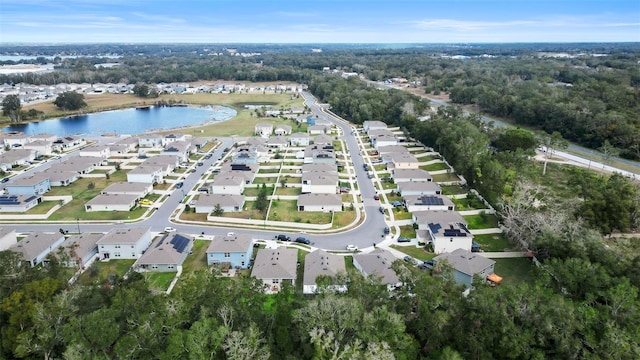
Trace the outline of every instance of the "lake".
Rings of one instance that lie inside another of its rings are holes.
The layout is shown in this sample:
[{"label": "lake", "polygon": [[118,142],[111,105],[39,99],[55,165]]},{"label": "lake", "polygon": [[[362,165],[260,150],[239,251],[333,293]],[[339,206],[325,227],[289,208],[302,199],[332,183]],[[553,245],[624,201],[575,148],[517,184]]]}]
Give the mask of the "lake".
[{"label": "lake", "polygon": [[201,125],[211,124],[231,119],[237,115],[237,111],[229,107],[219,106],[195,107],[154,107],[146,109],[134,109],[118,110],[59,118],[14,125],[2,128],[2,132],[22,132],[28,135],[32,135],[44,133],[61,136],[74,135],[80,135],[88,137],[96,137],[106,134],[114,134],[118,135],[127,134],[131,135]]}]

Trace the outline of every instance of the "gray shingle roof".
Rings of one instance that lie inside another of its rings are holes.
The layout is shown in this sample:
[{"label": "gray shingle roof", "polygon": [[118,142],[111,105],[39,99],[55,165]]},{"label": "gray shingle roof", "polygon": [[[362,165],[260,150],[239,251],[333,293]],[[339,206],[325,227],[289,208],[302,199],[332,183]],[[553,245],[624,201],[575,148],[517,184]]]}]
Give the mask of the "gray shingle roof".
[{"label": "gray shingle roof", "polygon": [[255,258],[251,276],[260,279],[296,279],[297,259],[297,250],[293,249],[280,248],[278,249],[260,249]]},{"label": "gray shingle roof", "polygon": [[251,235],[245,234],[235,234],[233,235],[215,236],[207,249],[206,253],[225,252],[246,252],[249,247],[253,246],[253,239]]},{"label": "gray shingle roof", "polygon": [[388,251],[383,249],[377,249],[367,254],[358,254],[353,256],[354,260],[358,262],[364,271],[368,276],[375,276],[381,278],[381,283],[386,285],[399,283],[400,281],[395,271],[391,268],[391,264],[397,259]]},{"label": "gray shingle roof", "polygon": [[46,233],[37,231],[31,234],[20,241],[11,247],[12,250],[23,254],[23,259],[27,261],[31,261],[44,251],[50,247],[56,242],[60,240],[63,235],[59,233]]},{"label": "gray shingle roof", "polygon": [[340,273],[345,273],[346,271],[344,257],[329,253],[323,250],[316,250],[306,255],[305,262],[303,284],[306,285],[315,285],[318,276],[328,276],[333,277]]},{"label": "gray shingle roof", "polygon": [[444,253],[433,258],[439,262],[446,261],[455,269],[463,273],[471,276],[481,272],[495,263],[495,261],[484,257],[477,253],[475,253],[462,249],[458,249],[450,253]]},{"label": "gray shingle roof", "polygon": [[98,241],[98,245],[102,244],[106,245],[115,244],[135,244],[141,239],[143,235],[150,231],[150,227],[131,227],[127,228],[120,228],[112,229],[106,234]]}]

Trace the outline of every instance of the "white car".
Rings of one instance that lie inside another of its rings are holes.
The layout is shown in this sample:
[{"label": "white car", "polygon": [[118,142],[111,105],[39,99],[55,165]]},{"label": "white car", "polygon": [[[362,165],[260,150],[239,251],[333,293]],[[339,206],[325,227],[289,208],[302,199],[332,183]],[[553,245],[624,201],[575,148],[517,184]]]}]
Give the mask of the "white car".
[{"label": "white car", "polygon": [[347,245],[346,248],[347,251],[354,251],[354,252],[358,250],[358,247],[354,245]]},{"label": "white car", "polygon": [[168,232],[167,233],[171,232],[175,232],[176,230],[175,228],[171,227],[165,227],[164,230],[164,232]]}]

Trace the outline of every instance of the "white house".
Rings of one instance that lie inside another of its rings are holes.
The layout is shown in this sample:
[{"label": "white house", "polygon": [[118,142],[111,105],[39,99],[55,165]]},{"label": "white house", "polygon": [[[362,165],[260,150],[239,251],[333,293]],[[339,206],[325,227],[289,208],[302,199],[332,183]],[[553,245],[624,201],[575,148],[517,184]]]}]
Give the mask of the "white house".
[{"label": "white house", "polygon": [[251,276],[260,280],[265,284],[265,293],[275,293],[279,292],[283,284],[287,283],[294,286],[297,275],[297,255],[298,251],[295,249],[280,248],[276,249],[265,249],[258,250],[252,269]]},{"label": "white house", "polygon": [[397,184],[397,191],[401,196],[420,195],[437,195],[441,194],[441,188],[439,184],[435,182],[423,181],[405,181]]},{"label": "white house", "polygon": [[310,143],[310,138],[309,134],[305,133],[297,132],[297,133],[290,134],[289,139],[291,146],[301,147],[302,146],[308,146]]},{"label": "white house", "polygon": [[32,141],[24,145],[23,144],[23,149],[31,150],[35,151],[38,155],[51,155],[53,151],[53,141],[42,140],[38,140],[36,141]]},{"label": "white house", "polygon": [[205,213],[209,214],[213,212],[218,204],[225,213],[242,211],[245,201],[244,195],[240,195],[224,193],[221,194],[217,193],[211,194],[200,194],[198,198],[195,202],[195,213]]},{"label": "white house", "polygon": [[0,195],[0,212],[25,212],[38,205],[42,200],[42,196],[38,195]]},{"label": "white house", "polygon": [[102,211],[130,211],[135,206],[138,199],[138,195],[124,194],[100,194],[85,203],[85,211],[89,212]]},{"label": "white house", "polygon": [[310,193],[308,194],[302,194],[298,196],[297,207],[299,211],[333,212],[342,211],[342,200],[340,194]]},{"label": "white house", "polygon": [[150,148],[158,148],[163,146],[163,137],[159,135],[149,134],[143,134],[138,137],[138,145],[139,147]]},{"label": "white house", "polygon": [[112,194],[133,195],[137,196],[138,199],[142,198],[149,194],[153,191],[153,186],[151,183],[135,182],[115,182],[103,189],[101,193],[104,194]]},{"label": "white house", "polygon": [[393,169],[391,173],[393,179],[396,184],[403,182],[412,181],[410,182],[417,181],[432,181],[433,179],[429,172],[425,170],[421,169]]},{"label": "white house", "polygon": [[241,195],[244,190],[245,184],[245,179],[237,176],[224,176],[221,172],[214,179],[210,186],[210,193],[215,194],[228,194]]},{"label": "white house", "polygon": [[95,234],[89,233],[87,234],[81,234],[69,236],[61,245],[64,250],[64,257],[62,258],[58,257],[60,261],[64,266],[71,267],[83,267],[94,257],[98,254],[97,243],[105,234]]},{"label": "white house", "polygon": [[387,164],[387,169],[418,169],[420,165],[418,159],[413,155],[409,153],[388,153],[386,154],[382,154],[381,157],[384,163]]},{"label": "white house", "polygon": [[455,206],[451,199],[449,197],[442,195],[405,195],[403,199],[408,212],[413,212],[433,210],[446,210],[453,211]]},{"label": "white house", "polygon": [[[325,290],[337,292],[347,292],[347,284],[336,282],[335,277],[339,275],[346,275],[345,258],[341,256],[319,249],[310,253],[305,256],[305,261],[303,281],[303,294],[315,294],[318,289],[317,279],[321,276],[333,278]],[[342,280],[346,280],[345,276]]]},{"label": "white house", "polygon": [[256,136],[259,136],[265,138],[269,137],[273,132],[273,125],[269,123],[259,123],[255,125],[254,131]]},{"label": "white house", "polygon": [[453,211],[442,210],[438,211],[419,211],[412,214],[413,221],[418,227],[417,236],[418,240],[424,242],[432,244],[435,253],[451,252],[457,249],[471,250],[473,237],[468,228],[465,219],[458,213]]},{"label": "white house", "polygon": [[282,124],[280,124],[276,126],[274,130],[274,134],[277,136],[281,136],[290,135],[292,130],[292,127],[288,125]]},{"label": "white house", "polygon": [[336,194],[338,190],[339,179],[337,174],[328,173],[324,172],[302,172],[302,186],[301,193],[317,193]]},{"label": "white house", "polygon": [[151,232],[150,228],[146,227],[129,227],[125,228],[116,228],[111,230],[106,234],[97,242],[100,259],[137,259],[148,248],[152,241]]},{"label": "white house", "polygon": [[159,165],[141,165],[127,172],[127,182],[141,182],[154,184],[160,182],[163,178],[163,167]]},{"label": "white house", "polygon": [[364,121],[363,123],[363,127],[364,131],[368,133],[371,130],[376,130],[387,129],[387,124],[381,121],[374,120],[370,120],[368,121]]},{"label": "white house", "polygon": [[134,269],[139,272],[177,272],[192,249],[194,242],[194,237],[187,235],[173,232],[165,234],[161,237],[153,242],[134,264]]},{"label": "white house", "polygon": [[110,150],[109,146],[105,145],[94,144],[86,147],[80,150],[79,155],[82,156],[86,156],[104,158],[108,158],[110,155]]},{"label": "white house", "polygon": [[17,243],[17,237],[16,233],[14,229],[4,228],[0,228],[0,251],[3,251],[9,249],[9,248]]}]

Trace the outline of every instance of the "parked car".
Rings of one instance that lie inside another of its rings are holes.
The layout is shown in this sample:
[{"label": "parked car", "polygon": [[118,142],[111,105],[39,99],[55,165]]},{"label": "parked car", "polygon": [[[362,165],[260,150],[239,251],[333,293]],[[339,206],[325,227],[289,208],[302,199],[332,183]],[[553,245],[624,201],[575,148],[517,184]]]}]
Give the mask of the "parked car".
[{"label": "parked car", "polygon": [[354,245],[350,245],[352,244],[346,246],[346,248],[347,251],[352,251],[354,252],[358,250],[358,247]]},{"label": "parked car", "polygon": [[340,193],[349,193],[350,191],[350,189],[346,187],[341,187],[340,189]]},{"label": "parked car", "polygon": [[178,231],[175,228],[171,227],[165,227],[164,230],[164,232],[170,233],[168,232],[173,232]]},{"label": "parked car", "polygon": [[374,200],[379,200],[379,195],[375,194],[377,195],[374,195]]},{"label": "parked car", "polygon": [[390,232],[390,231],[389,227],[384,227],[383,231],[385,235],[386,234],[389,234]]},{"label": "parked car", "polygon": [[213,155],[209,153],[205,155],[204,158],[206,159],[210,159],[212,156]]},{"label": "parked car", "polygon": [[385,211],[383,207],[379,207],[379,211],[382,215],[383,213],[384,215]]},{"label": "parked car", "polygon": [[402,201],[395,200],[391,202],[391,205],[395,207],[402,206],[404,205]]},{"label": "parked car", "polygon": [[139,201],[139,204],[142,205],[152,205],[153,203],[153,202],[147,199],[143,199]]},{"label": "parked car", "polygon": [[417,266],[419,267],[419,268],[424,270],[431,269],[435,266],[436,262],[435,260],[427,260]]},{"label": "parked car", "polygon": [[178,189],[182,188],[183,184],[183,182],[180,182],[176,183],[175,187],[176,185],[176,189],[177,187]]},{"label": "parked car", "polygon": [[412,257],[408,255],[404,257],[403,260],[408,263],[414,265],[416,264],[416,262],[413,257]]},{"label": "parked car", "polygon": [[286,235],[282,234],[276,235],[276,240],[281,241],[290,241],[290,237]]},{"label": "parked car", "polygon": [[1,182],[4,183],[8,182],[10,180],[8,179],[10,178],[6,177],[2,179]]},{"label": "parked car", "polygon": [[308,244],[307,245],[311,243],[310,240],[304,237],[297,237],[295,240],[295,242],[304,244]]},{"label": "parked car", "polygon": [[411,241],[412,240],[407,237],[399,237],[397,240],[398,243],[406,243]]},{"label": "parked car", "polygon": [[203,162],[199,162],[198,161],[197,166],[202,166],[205,164]]}]

